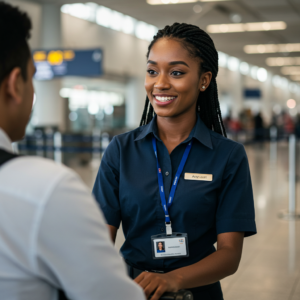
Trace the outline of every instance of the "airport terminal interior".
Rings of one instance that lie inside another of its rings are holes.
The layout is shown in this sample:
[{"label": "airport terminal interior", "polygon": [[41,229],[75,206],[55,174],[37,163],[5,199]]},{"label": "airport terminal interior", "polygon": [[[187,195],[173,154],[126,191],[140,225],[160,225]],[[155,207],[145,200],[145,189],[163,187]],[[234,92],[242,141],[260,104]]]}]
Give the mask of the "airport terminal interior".
[{"label": "airport terminal interior", "polygon": [[[249,161],[254,194],[257,234],[245,239],[242,259],[237,272],[221,281],[225,300],[300,300],[300,33],[300,0],[91,0],[94,2],[82,2],[74,0],[9,0],[8,2],[27,12],[33,23],[32,35],[29,41],[36,69],[34,80],[35,97],[32,115],[23,140],[13,144],[14,151],[22,154],[45,157],[72,168],[92,190],[103,154],[114,136],[136,128],[140,123],[146,96],[144,85],[146,70],[146,56],[148,45],[158,30],[175,22],[194,24],[208,32],[213,40],[219,55],[218,90],[221,110],[228,137],[244,145]],[[125,240],[121,227],[117,234],[116,246],[119,250]]]}]

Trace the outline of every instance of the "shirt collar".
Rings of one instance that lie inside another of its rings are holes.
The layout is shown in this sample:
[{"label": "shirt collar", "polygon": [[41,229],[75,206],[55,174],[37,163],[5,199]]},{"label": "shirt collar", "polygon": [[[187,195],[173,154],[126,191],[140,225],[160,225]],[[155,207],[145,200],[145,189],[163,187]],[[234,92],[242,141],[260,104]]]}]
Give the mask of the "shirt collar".
[{"label": "shirt collar", "polygon": [[7,134],[0,128],[0,148],[5,150],[9,152],[13,152],[12,148],[11,141]]},{"label": "shirt collar", "polygon": [[[213,149],[211,138],[210,131],[206,126],[201,119],[197,113],[197,120],[195,126],[192,131],[191,133],[192,137],[196,139],[201,143],[207,147],[211,149]],[[148,135],[152,133],[158,140],[158,133],[156,120],[156,116],[154,116],[150,123],[144,126],[141,131],[137,137],[134,141],[136,141],[140,140],[144,138]]]}]

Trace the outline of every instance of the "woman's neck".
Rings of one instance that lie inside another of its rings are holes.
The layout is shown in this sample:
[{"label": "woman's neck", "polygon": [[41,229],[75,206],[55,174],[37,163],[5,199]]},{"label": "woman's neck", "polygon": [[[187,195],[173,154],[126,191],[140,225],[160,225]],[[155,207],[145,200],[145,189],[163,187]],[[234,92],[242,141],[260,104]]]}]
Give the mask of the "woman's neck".
[{"label": "woman's neck", "polygon": [[170,154],[174,148],[186,139],[187,139],[190,133],[195,125],[197,118],[196,113],[191,114],[193,115],[188,116],[184,114],[174,118],[168,117],[163,117],[157,116],[157,121],[158,133],[159,137],[163,142],[167,148]]}]

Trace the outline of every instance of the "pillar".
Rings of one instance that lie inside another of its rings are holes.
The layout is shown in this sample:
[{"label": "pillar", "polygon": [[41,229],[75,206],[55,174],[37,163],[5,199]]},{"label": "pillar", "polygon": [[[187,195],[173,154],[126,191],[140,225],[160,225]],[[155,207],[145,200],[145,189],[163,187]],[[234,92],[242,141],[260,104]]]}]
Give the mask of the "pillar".
[{"label": "pillar", "polygon": [[125,118],[126,126],[127,127],[131,129],[138,127],[141,119],[144,107],[146,96],[146,92],[144,86],[144,77],[133,77],[129,79],[129,80],[126,87],[126,98],[125,102],[126,108],[126,114]]},{"label": "pillar", "polygon": [[[59,92],[61,88],[61,79],[56,79],[44,81],[36,81],[34,82],[36,94],[36,102],[33,114],[33,126],[38,127],[45,127],[50,126],[57,127],[61,130],[65,130],[65,100],[60,97]],[[40,48],[45,50],[61,48],[62,43],[61,32],[62,32],[61,25],[61,14],[59,5],[52,3],[46,3],[42,5],[41,27]]]}]

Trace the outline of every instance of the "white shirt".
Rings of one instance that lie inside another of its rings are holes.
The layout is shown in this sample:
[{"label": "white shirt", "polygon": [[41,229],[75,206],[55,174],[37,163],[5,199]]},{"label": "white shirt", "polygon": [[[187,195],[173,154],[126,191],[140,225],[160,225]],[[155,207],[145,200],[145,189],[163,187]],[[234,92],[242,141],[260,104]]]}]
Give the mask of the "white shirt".
[{"label": "white shirt", "polygon": [[[21,157],[12,160],[0,167],[0,300],[53,300],[57,298],[57,289],[63,289],[71,300],[116,300],[120,299],[137,300],[144,300],[144,292],[126,274],[125,265],[110,240],[103,216],[91,194],[76,174],[66,167],[60,166],[49,160],[33,157]],[[0,127],[0,148],[11,151],[11,141]]]}]

